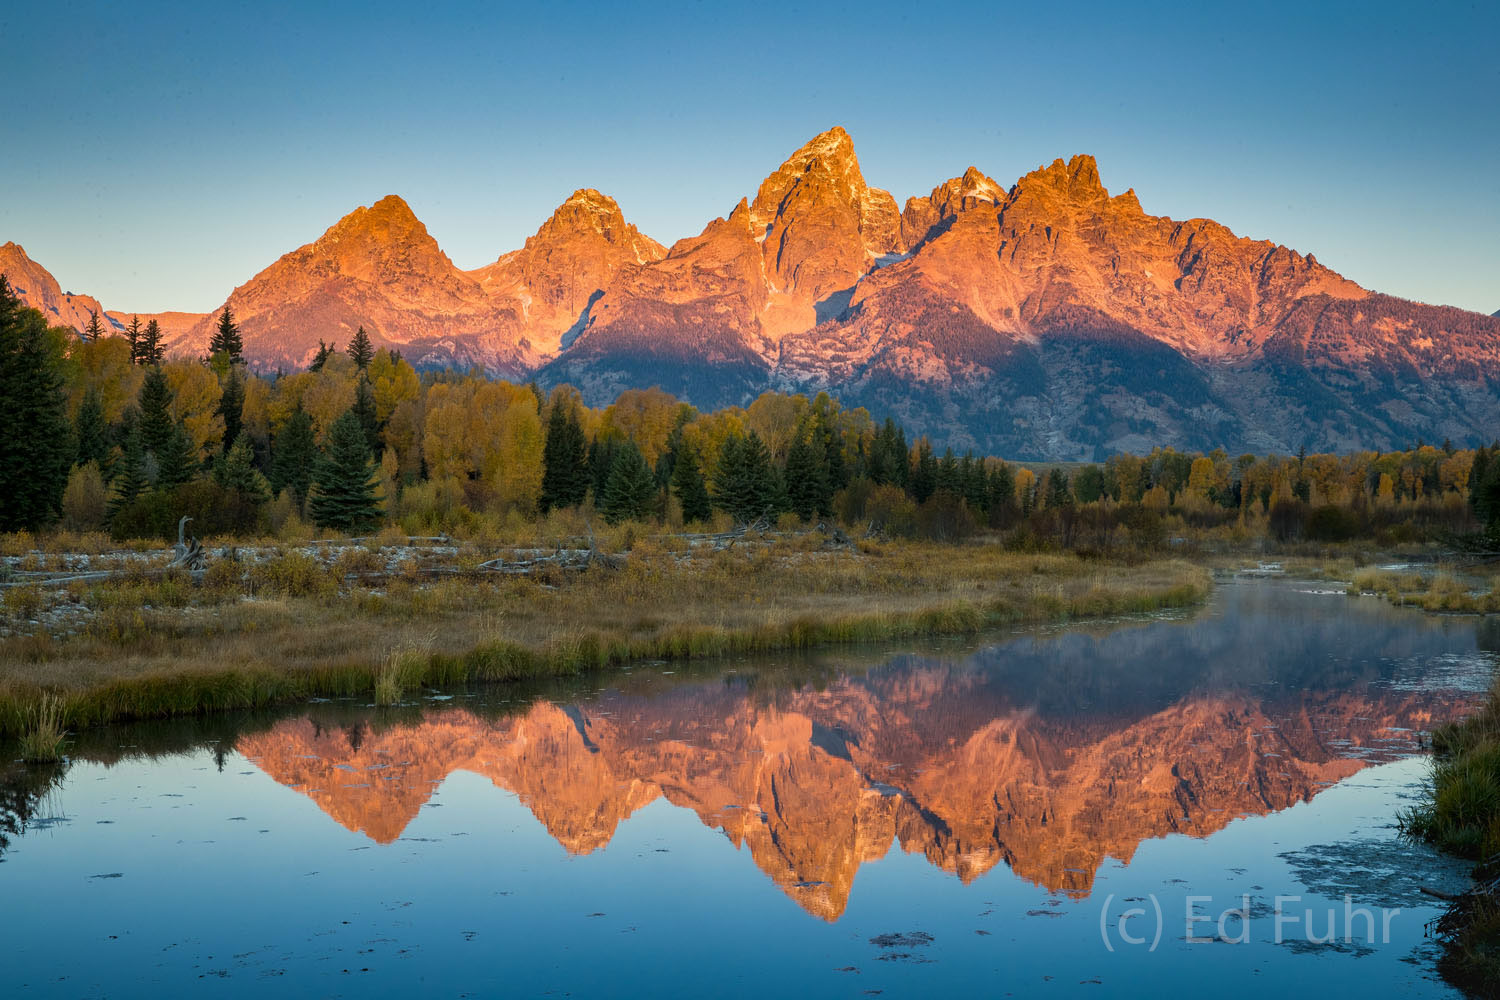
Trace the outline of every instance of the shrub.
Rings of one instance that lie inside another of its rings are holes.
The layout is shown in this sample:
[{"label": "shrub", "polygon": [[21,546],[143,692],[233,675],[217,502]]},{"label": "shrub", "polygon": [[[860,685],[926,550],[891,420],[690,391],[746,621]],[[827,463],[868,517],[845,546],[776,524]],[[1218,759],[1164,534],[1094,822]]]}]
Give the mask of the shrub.
[{"label": "shrub", "polygon": [[35,585],[12,586],[4,591],[0,603],[7,617],[17,620],[25,621],[35,618],[46,605],[45,596],[40,588]]},{"label": "shrub", "polygon": [[107,524],[108,502],[108,492],[96,461],[73,468],[63,495],[62,510],[64,527],[71,531],[86,532],[102,528]]}]

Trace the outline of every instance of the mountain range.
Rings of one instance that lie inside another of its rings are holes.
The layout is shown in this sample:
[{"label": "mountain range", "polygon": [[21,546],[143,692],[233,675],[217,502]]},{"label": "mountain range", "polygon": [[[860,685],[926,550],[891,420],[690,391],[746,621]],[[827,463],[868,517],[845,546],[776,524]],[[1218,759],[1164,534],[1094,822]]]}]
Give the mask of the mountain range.
[{"label": "mountain range", "polygon": [[[1367,290],[1294,249],[1241,237],[1210,219],[1178,221],[1145,213],[1133,190],[1110,195],[1091,156],[1053,161],[1005,187],[973,167],[900,206],[889,192],[867,185],[848,133],[833,127],[797,150],[724,217],[666,248],[627,222],[615,200],[591,188],[574,192],[524,245],[473,271],[456,267],[403,200],[393,195],[353,211],[313,242],[283,256],[232,292],[226,302],[241,323],[248,359],[261,370],[303,367],[323,340],[345,344],[357,326],[422,367],[479,366],[499,377],[574,384],[597,406],[627,388],[661,387],[702,407],[743,404],[767,389],[829,393],[952,447],[1024,459],[1086,460],[1159,446],[1240,451],[1392,449],[1425,439],[1477,444],[1500,427],[1500,316],[1420,304]],[[26,302],[79,329],[96,308],[118,329],[129,319],[69,293],[13,243],[0,248],[0,265]],[[206,350],[214,315],[158,314],[170,351],[194,356]]]}]

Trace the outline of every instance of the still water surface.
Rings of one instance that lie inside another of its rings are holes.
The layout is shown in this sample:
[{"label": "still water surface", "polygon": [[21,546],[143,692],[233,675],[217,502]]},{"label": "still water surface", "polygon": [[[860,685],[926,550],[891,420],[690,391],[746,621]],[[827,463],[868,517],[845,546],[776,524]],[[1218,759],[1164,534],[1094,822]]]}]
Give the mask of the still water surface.
[{"label": "still water surface", "polygon": [[108,729],[85,735],[62,770],[11,769],[0,792],[0,898],[5,899],[4,990],[25,996],[716,996],[1157,995],[1176,989],[1237,995],[1454,995],[1431,973],[1434,948],[1423,927],[1438,911],[1417,887],[1459,888],[1464,868],[1398,839],[1391,816],[1419,788],[1427,766],[1417,734],[1473,705],[1495,670],[1496,627],[1471,618],[1437,618],[1277,580],[1222,582],[1209,607],[1192,614],[991,636],[979,645],[940,644],[708,666],[648,665],[569,688],[428,693],[399,710],[326,702],[279,713]]}]

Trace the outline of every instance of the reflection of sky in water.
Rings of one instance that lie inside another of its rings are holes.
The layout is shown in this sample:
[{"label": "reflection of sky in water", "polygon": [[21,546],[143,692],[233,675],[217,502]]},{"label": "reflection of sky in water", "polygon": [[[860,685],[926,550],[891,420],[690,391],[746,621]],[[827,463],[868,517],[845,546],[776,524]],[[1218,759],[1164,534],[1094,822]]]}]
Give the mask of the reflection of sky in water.
[{"label": "reflection of sky in water", "polygon": [[[516,994],[757,995],[767,992],[904,996],[947,991],[1084,993],[1214,985],[1222,993],[1370,989],[1442,993],[1410,959],[1433,912],[1412,884],[1454,885],[1462,869],[1395,841],[1390,817],[1427,766],[1409,753],[1413,715],[1451,708],[1483,685],[1490,656],[1476,651],[1473,620],[1428,618],[1367,601],[1299,594],[1276,585],[1223,587],[1209,610],[1192,621],[1026,634],[974,653],[942,643],[934,654],[874,657],[838,652],[816,658],[821,685],[752,685],[741,672],[643,668],[571,703],[505,706],[512,715],[463,697],[386,723],[346,706],[326,705],[309,755],[312,724],[294,715],[260,720],[227,738],[284,756],[253,763],[231,751],[220,774],[211,748],[175,753],[146,726],[114,735],[163,755],[74,765],[41,812],[56,817],[15,839],[0,863],[0,889],[26,919],[9,921],[7,979],[38,995],[154,995],[197,986],[216,995]],[[1371,905],[1403,906],[1390,946],[1309,953],[1269,943],[1274,896],[1302,893],[1322,913],[1347,890]],[[1155,894],[1169,921],[1159,950],[1102,947],[1099,907]],[[1252,945],[1189,945],[1181,939],[1186,896],[1212,895],[1204,910],[1235,906],[1252,895]],[[383,782],[411,794],[382,842],[339,824],[381,820]],[[380,748],[432,747],[434,759],[389,778]],[[293,790],[267,774],[295,760],[319,778]],[[999,850],[1005,858],[956,879],[953,871]],[[1414,683],[1432,665],[1442,690]],[[1153,753],[1176,765],[1163,784]],[[1239,721],[1197,733],[1192,723]],[[1365,761],[1393,761],[1343,777]]]}]

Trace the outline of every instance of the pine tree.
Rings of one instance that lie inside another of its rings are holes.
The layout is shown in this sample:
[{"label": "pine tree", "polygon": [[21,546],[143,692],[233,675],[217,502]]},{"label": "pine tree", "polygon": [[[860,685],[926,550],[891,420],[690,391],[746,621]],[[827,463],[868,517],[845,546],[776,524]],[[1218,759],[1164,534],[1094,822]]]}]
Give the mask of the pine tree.
[{"label": "pine tree", "polygon": [[223,459],[215,464],[213,476],[214,480],[221,488],[234,491],[255,503],[264,503],[270,499],[270,490],[266,479],[254,466],[254,455],[247,435],[240,434],[235,440]]},{"label": "pine tree", "polygon": [[610,523],[642,519],[650,514],[657,495],[657,487],[653,473],[633,441],[628,441],[617,450],[600,506],[603,514]]},{"label": "pine tree", "polygon": [[128,410],[126,414],[125,431],[122,441],[122,455],[116,464],[113,491],[108,508],[108,514],[111,519],[122,509],[129,506],[148,486],[144,458],[144,450],[141,440],[138,420],[133,410]]},{"label": "pine tree", "polygon": [[980,512],[988,510],[988,489],[982,459],[976,459],[971,452],[967,452],[960,464],[960,487],[962,495],[972,511]]},{"label": "pine tree", "polygon": [[383,452],[383,445],[373,389],[368,378],[361,376],[357,384],[355,402],[353,409],[366,439],[367,446],[372,456],[379,455]]},{"label": "pine tree", "polygon": [[142,342],[142,331],[138,316],[133,316],[131,323],[127,330],[127,336],[130,347],[130,360],[132,364],[141,364]]},{"label": "pine tree", "polygon": [[918,503],[924,503],[937,490],[937,463],[932,453],[930,443],[924,437],[918,444],[918,454],[910,475],[909,484],[911,494]]},{"label": "pine tree", "polygon": [[1048,473],[1045,500],[1046,507],[1050,509],[1059,509],[1073,506],[1074,500],[1068,476],[1060,468],[1054,468]]},{"label": "pine tree", "polygon": [[376,497],[377,480],[364,430],[352,408],[337,419],[329,429],[326,448],[314,471],[308,506],[311,517],[319,526],[352,533],[370,530],[379,522],[382,512]]},{"label": "pine tree", "polygon": [[708,520],[712,512],[712,506],[697,455],[692,448],[682,445],[677,451],[672,473],[671,488],[680,503],[684,522],[690,523]]},{"label": "pine tree", "polygon": [[222,353],[226,354],[233,365],[243,363],[243,345],[238,325],[234,321],[230,307],[226,305],[219,319],[216,330],[210,341],[209,350],[211,355]]},{"label": "pine tree", "polygon": [[1492,458],[1488,449],[1482,445],[1475,450],[1468,482],[1469,503],[1480,523],[1487,522],[1489,513],[1484,490]]},{"label": "pine tree", "polygon": [[960,469],[956,458],[951,448],[947,448],[938,464],[934,482],[936,491],[942,491],[957,495],[961,487]]},{"label": "pine tree", "polygon": [[158,320],[153,319],[148,322],[141,340],[139,363],[145,365],[160,365],[164,358],[164,347],[161,341],[162,335]]},{"label": "pine tree", "polygon": [[0,531],[33,530],[54,519],[60,511],[62,497],[72,465],[73,433],[67,418],[62,374],[48,344],[48,328],[42,313],[23,307],[4,277],[0,275],[0,430]]},{"label": "pine tree", "polygon": [[365,371],[374,358],[374,349],[369,337],[360,325],[355,335],[351,340],[347,348],[347,354],[353,360],[360,371]]},{"label": "pine tree", "polygon": [[989,475],[988,490],[988,509],[993,522],[1004,518],[1016,505],[1016,487],[1014,473],[1008,464],[1002,461],[998,463]]},{"label": "pine tree", "polygon": [[90,310],[90,319],[82,335],[82,339],[87,342],[98,342],[104,335],[104,331],[97,310]]},{"label": "pine tree", "polygon": [[218,411],[223,420],[224,427],[223,444],[223,451],[226,455],[240,435],[243,421],[243,408],[245,397],[245,386],[238,367],[231,365],[224,381]]},{"label": "pine tree", "polygon": [[146,375],[139,394],[140,430],[142,445],[147,453],[159,453],[166,447],[175,430],[175,425],[171,413],[173,394],[164,374],[160,367],[153,367]]},{"label": "pine tree", "polygon": [[319,337],[319,348],[309,366],[309,371],[317,372],[322,370],[328,358],[333,352],[332,346],[323,342]]},{"label": "pine tree", "polygon": [[777,515],[784,507],[784,494],[764,442],[753,430],[747,437],[732,436],[724,442],[714,477],[714,502],[741,523],[750,523],[761,517]]},{"label": "pine tree", "polygon": [[273,444],[270,483],[275,492],[289,490],[300,507],[306,500],[311,481],[311,472],[316,460],[317,449],[311,416],[303,408],[299,402],[277,435]]},{"label": "pine tree", "polygon": [[867,457],[866,475],[878,485],[890,484],[906,489],[909,479],[909,452],[904,433],[891,418],[887,418],[872,440]]},{"label": "pine tree", "polygon": [[156,486],[162,489],[168,489],[190,482],[199,470],[200,466],[190,437],[179,421],[173,421],[170,431],[162,447],[152,452],[157,465]]},{"label": "pine tree", "polygon": [[831,517],[833,492],[828,476],[822,435],[818,434],[815,428],[810,428],[808,433],[798,433],[788,452],[786,468],[786,490],[790,509],[806,522],[816,516]]},{"label": "pine tree", "polygon": [[74,424],[75,452],[75,464],[82,465],[94,461],[107,481],[110,474],[110,462],[111,448],[109,440],[109,429],[105,419],[97,390],[90,385],[81,400]]},{"label": "pine tree", "polygon": [[558,399],[549,416],[543,455],[543,474],[540,497],[540,509],[544,515],[551,510],[580,505],[586,498],[590,483],[587,448],[583,431],[574,409]]},{"label": "pine tree", "polygon": [[595,504],[601,504],[616,455],[620,445],[617,439],[600,435],[591,443],[588,458],[588,465]]}]

